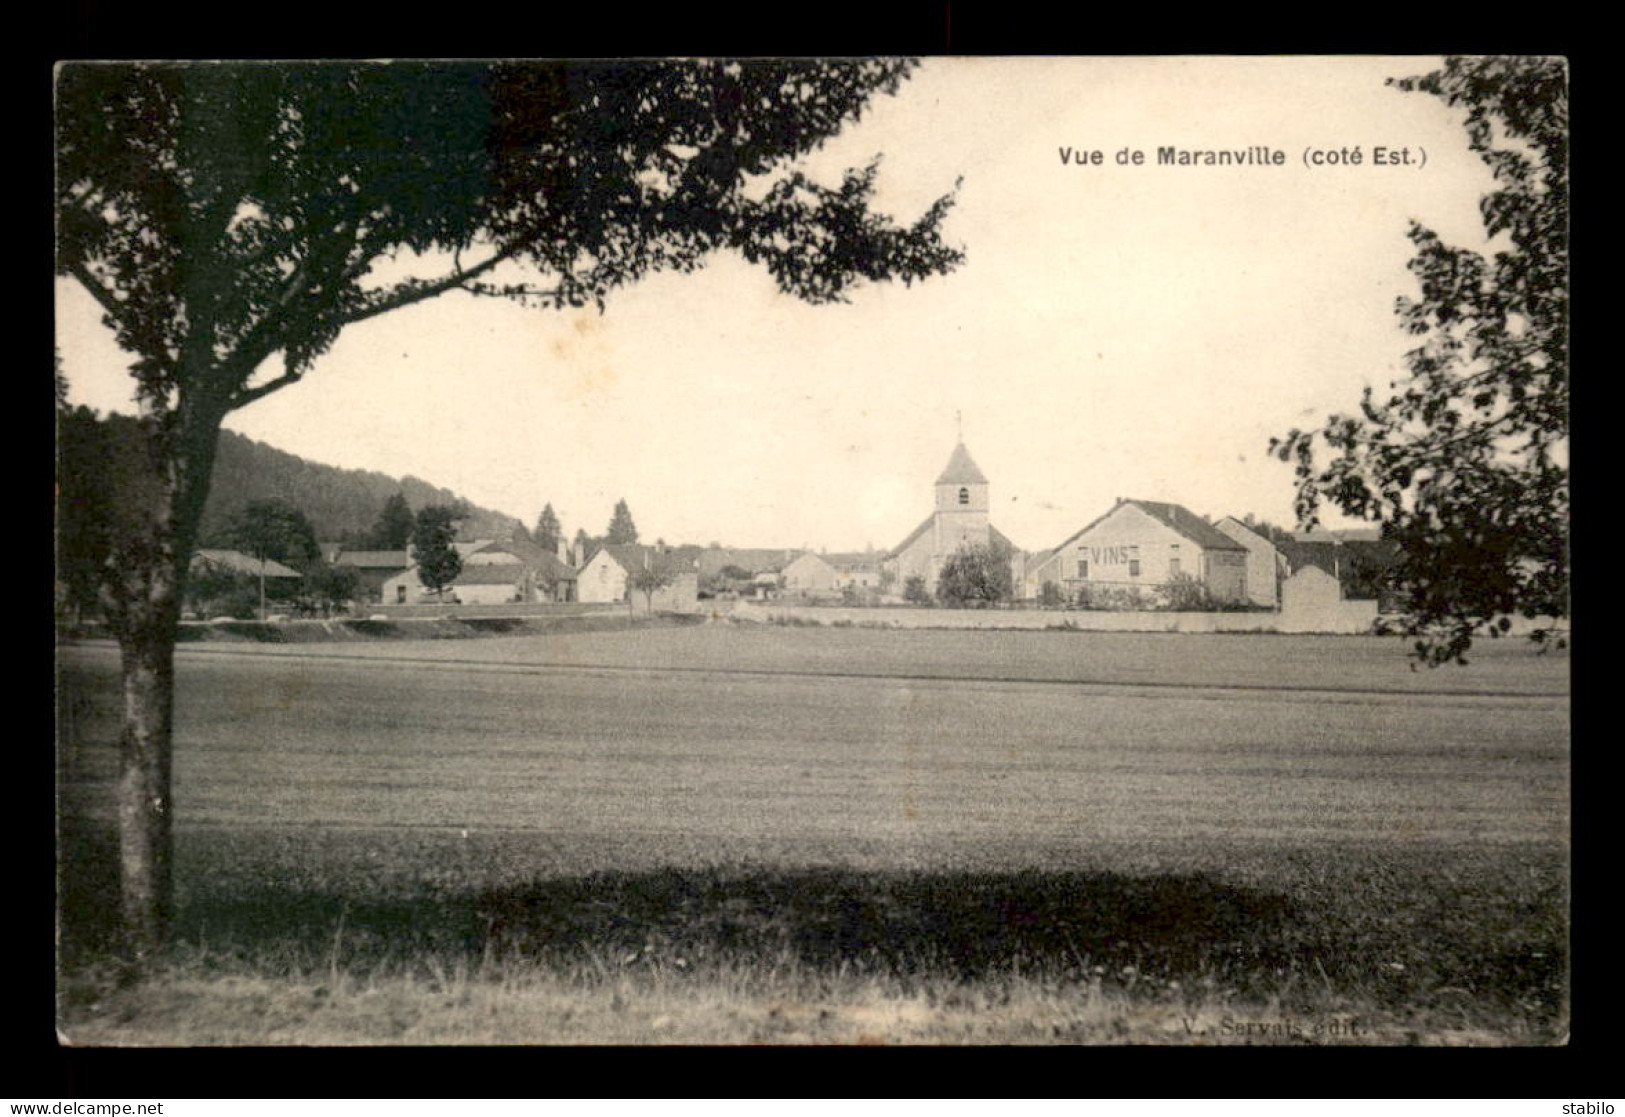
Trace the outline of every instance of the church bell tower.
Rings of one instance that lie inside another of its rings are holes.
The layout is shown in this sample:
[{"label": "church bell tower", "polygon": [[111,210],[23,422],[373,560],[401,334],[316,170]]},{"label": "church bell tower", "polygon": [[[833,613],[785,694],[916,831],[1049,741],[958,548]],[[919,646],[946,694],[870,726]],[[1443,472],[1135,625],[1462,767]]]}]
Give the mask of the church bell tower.
[{"label": "church bell tower", "polygon": [[946,466],[935,482],[935,500],[936,554],[944,560],[966,542],[986,545],[989,541],[989,487],[987,479],[971,458],[961,441],[956,446]]}]

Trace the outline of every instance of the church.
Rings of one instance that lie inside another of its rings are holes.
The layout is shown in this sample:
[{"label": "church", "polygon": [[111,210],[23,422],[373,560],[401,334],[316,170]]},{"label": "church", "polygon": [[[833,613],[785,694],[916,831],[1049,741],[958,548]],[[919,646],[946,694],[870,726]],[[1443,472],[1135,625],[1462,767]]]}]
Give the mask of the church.
[{"label": "church", "polygon": [[885,557],[884,568],[892,577],[893,592],[900,593],[910,577],[923,577],[927,592],[934,595],[939,574],[945,562],[964,544],[995,545],[1011,556],[1013,585],[1021,585],[1020,554],[1011,542],[989,523],[989,483],[961,441],[956,445],[947,464],[934,483],[934,512]]}]

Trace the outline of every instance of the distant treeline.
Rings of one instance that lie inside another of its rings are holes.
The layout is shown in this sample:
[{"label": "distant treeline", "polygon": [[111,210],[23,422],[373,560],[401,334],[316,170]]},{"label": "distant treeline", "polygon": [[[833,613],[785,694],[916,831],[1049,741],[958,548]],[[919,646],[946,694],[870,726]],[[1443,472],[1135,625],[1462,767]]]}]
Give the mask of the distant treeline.
[{"label": "distant treeline", "polygon": [[229,522],[251,501],[281,497],[305,513],[320,538],[364,547],[387,499],[400,492],[414,511],[429,505],[462,505],[471,513],[460,529],[465,538],[497,538],[509,536],[518,522],[511,517],[472,505],[452,492],[410,476],[397,479],[378,472],[341,469],[307,460],[227,430],[221,432],[210,494],[203,515],[200,538],[206,541],[221,539]]}]

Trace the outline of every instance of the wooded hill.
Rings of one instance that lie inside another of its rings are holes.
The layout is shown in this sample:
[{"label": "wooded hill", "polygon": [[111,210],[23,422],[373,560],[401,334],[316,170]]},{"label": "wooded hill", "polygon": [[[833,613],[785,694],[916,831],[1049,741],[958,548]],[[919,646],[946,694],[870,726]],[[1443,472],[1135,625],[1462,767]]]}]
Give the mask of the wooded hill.
[{"label": "wooded hill", "polygon": [[364,545],[387,499],[400,492],[414,511],[433,504],[462,504],[471,514],[459,530],[462,538],[508,538],[519,523],[513,517],[472,505],[451,491],[410,476],[397,479],[378,472],[343,469],[310,461],[225,429],[221,431],[211,491],[204,511],[200,539],[218,539],[230,519],[252,500],[284,498],[307,515],[320,539]]}]

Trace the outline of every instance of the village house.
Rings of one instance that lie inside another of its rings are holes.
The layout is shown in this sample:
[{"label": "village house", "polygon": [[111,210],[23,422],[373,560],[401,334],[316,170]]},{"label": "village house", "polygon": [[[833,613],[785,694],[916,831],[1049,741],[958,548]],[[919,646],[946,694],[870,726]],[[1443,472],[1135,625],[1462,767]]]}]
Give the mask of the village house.
[{"label": "village house", "polygon": [[[443,600],[465,604],[564,602],[575,600],[576,571],[543,549],[516,539],[501,543],[491,540],[454,543],[464,568],[445,589]],[[442,600],[422,584],[415,564],[383,581],[381,591],[384,604],[415,604]]]},{"label": "village house", "polygon": [[257,579],[262,575],[269,581],[297,580],[303,577],[300,572],[272,559],[261,560],[232,549],[200,548],[194,551],[191,562],[191,571],[196,572],[205,571],[238,574]]},{"label": "village house", "polygon": [[266,598],[279,601],[291,598],[302,584],[303,576],[299,571],[275,560],[261,560],[233,549],[201,548],[194,551],[190,561],[186,611],[196,614],[209,614],[226,607],[237,588],[263,587]]},{"label": "village house", "polygon": [[1296,574],[1309,567],[1316,567],[1332,577],[1339,585],[1344,600],[1378,600],[1383,612],[1396,611],[1400,606],[1396,595],[1387,584],[1387,572],[1399,559],[1399,548],[1390,541],[1381,539],[1376,528],[1353,528],[1349,529],[1321,529],[1291,533],[1291,539],[1279,546],[1290,574]]},{"label": "village house", "polygon": [[838,573],[835,567],[819,554],[810,551],[802,553],[780,571],[780,585],[785,592],[794,595],[809,596],[832,595],[837,592]]},{"label": "village house", "polygon": [[[697,548],[686,547],[677,549],[639,544],[602,544],[577,573],[578,599],[584,603],[614,603],[630,601],[636,609],[647,607],[652,612],[693,612],[698,610],[699,565]],[[632,588],[633,572],[647,569],[663,570],[670,576],[670,582],[646,597],[643,592]]]},{"label": "village house", "polygon": [[1247,549],[1246,572],[1247,598],[1253,605],[1277,610],[1281,605],[1280,585],[1291,572],[1288,561],[1275,544],[1234,516],[1226,516],[1215,522],[1214,528]]},{"label": "village house", "polygon": [[859,589],[879,588],[882,584],[884,553],[870,551],[847,553],[831,553],[821,556],[835,569],[835,588],[843,590],[849,587]]},{"label": "village house", "polygon": [[1246,602],[1249,549],[1179,504],[1120,498],[1112,508],[1029,565],[1027,584],[1040,590],[1045,583],[1053,583],[1069,598],[1102,591],[1151,596],[1168,584],[1186,576],[1200,584],[1215,601],[1230,603]]},{"label": "village house", "polygon": [[329,566],[353,569],[357,577],[357,599],[369,603],[382,602],[384,583],[412,566],[408,550],[373,550],[351,549],[339,543],[325,542],[320,545],[323,561]]}]

